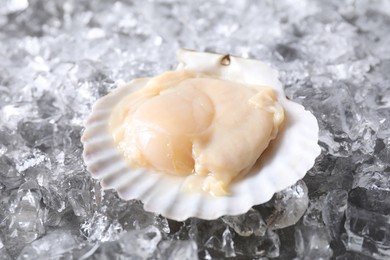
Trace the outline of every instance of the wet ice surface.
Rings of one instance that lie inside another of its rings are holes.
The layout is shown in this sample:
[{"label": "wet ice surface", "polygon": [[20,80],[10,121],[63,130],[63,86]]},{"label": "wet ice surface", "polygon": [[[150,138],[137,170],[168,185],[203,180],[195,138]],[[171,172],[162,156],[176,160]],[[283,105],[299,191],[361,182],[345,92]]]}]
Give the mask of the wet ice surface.
[{"label": "wet ice surface", "polygon": [[[311,259],[365,259],[369,257],[384,259],[390,257],[390,50],[390,5],[388,1],[307,1],[194,1],[161,0],[149,1],[72,1],[6,0],[0,7],[0,259],[144,259],[149,258],[172,259],[254,258]],[[81,158],[82,149],[80,138],[85,117],[89,114],[92,103],[118,85],[135,77],[154,75],[175,67],[174,53],[180,47],[219,52],[260,59],[270,63],[279,70],[288,97],[314,113],[320,123],[320,144],[324,151],[303,181],[275,195],[270,202],[253,208],[247,214],[210,221],[191,219],[181,223],[144,211],[140,202],[120,200],[114,192],[101,190],[99,184],[89,178]]]}]

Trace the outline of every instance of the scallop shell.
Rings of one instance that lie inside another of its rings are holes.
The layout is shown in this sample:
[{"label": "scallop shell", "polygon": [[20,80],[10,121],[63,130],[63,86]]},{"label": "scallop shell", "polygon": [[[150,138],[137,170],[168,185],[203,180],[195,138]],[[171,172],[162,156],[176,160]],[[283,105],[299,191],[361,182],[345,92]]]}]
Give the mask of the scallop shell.
[{"label": "scallop shell", "polygon": [[279,101],[283,105],[286,115],[286,120],[284,128],[280,130],[278,136],[261,156],[259,160],[248,175],[230,184],[231,196],[214,197],[204,193],[188,193],[180,190],[185,178],[161,174],[145,169],[134,169],[130,168],[115,145],[108,128],[108,121],[113,108],[124,97],[141,88],[148,82],[149,78],[136,79],[116,89],[111,93],[100,99],[93,105],[92,112],[85,125],[86,129],[82,137],[84,148],[83,156],[88,170],[93,178],[101,180],[101,184],[104,189],[115,189],[123,200],[138,199],[144,203],[145,210],[155,212],[172,219],[179,221],[192,217],[196,217],[209,220],[218,218],[223,215],[234,215],[246,213],[253,205],[264,203],[271,199],[274,193],[284,189],[301,179],[314,164],[315,158],[319,155],[321,150],[318,144],[318,124],[316,118],[302,106],[289,100],[285,96],[281,83],[278,79],[278,73],[261,61],[241,58],[225,55],[198,52],[186,50],[179,50],[177,56],[179,63],[178,70],[185,69],[201,72],[228,80],[271,87],[277,92]]}]

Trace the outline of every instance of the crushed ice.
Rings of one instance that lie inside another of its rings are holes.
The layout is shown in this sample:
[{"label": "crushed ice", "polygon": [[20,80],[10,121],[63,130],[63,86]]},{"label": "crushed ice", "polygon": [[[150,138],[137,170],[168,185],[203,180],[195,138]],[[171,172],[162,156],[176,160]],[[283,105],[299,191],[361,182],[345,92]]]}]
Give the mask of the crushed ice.
[{"label": "crushed ice", "polygon": [[[0,259],[145,259],[149,258],[170,259],[256,258],[309,259],[364,259],[367,255],[381,260],[390,257],[390,47],[390,1],[319,1],[300,0],[266,1],[208,1],[150,0],[146,1],[6,0],[0,5]],[[180,47],[225,53],[265,60],[278,69],[288,97],[302,104],[318,118],[320,126],[320,143],[324,151],[303,181],[275,195],[270,202],[253,208],[246,215],[226,216],[214,221],[191,219],[184,222],[176,222],[143,210],[141,203],[136,201],[122,202],[113,191],[102,192],[98,183],[91,180],[82,162],[80,137],[84,120],[94,101],[122,83],[136,77],[152,75],[175,67],[174,53]]]}]

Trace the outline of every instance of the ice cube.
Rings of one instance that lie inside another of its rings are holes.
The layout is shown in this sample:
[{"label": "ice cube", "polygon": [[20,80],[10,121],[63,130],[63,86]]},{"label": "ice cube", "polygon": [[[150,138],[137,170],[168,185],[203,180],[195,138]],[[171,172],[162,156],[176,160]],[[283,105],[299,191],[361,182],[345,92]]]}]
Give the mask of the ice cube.
[{"label": "ice cube", "polygon": [[225,255],[225,257],[234,257],[236,256],[234,244],[233,238],[229,228],[226,228],[222,235],[222,249]]},{"label": "ice cube", "polygon": [[272,200],[263,206],[259,207],[259,210],[265,215],[267,215],[266,221],[269,228],[274,229],[278,229],[287,227],[295,224],[302,216],[306,210],[309,202],[307,186],[304,181],[299,181],[295,184],[282,191],[275,194]]},{"label": "ice cube", "polygon": [[42,258],[51,259],[58,259],[71,257],[73,250],[79,246],[79,241],[72,235],[70,231],[62,230],[56,230],[47,234],[43,237],[26,246],[21,252],[17,260],[28,259],[44,259]]},{"label": "ice cube", "polygon": [[235,216],[226,216],[222,217],[222,221],[232,228],[235,232],[241,236],[249,236],[253,234],[257,236],[262,236],[265,234],[267,227],[259,212],[251,208],[247,213]]},{"label": "ice cube", "polygon": [[280,251],[280,245],[281,247],[280,240],[278,234],[273,231],[268,229],[265,235],[261,237],[256,236],[252,235],[253,236],[247,237],[235,236],[233,241],[235,246],[237,256],[238,255],[245,256],[249,256],[255,258],[263,257],[274,258],[279,257]]},{"label": "ice cube", "polygon": [[0,10],[0,14],[3,15],[10,14],[21,11],[25,10],[29,5],[29,1],[27,0],[6,0],[4,4],[6,4]]},{"label": "ice cube", "polygon": [[161,240],[162,236],[159,230],[155,227],[152,226],[145,229],[131,231],[123,233],[118,241],[125,255],[132,257],[137,257],[141,259],[146,259],[152,256],[157,249],[158,244]]},{"label": "ice cube", "polygon": [[172,241],[162,241],[158,246],[158,251],[155,256],[159,259],[185,260],[198,260],[197,245],[194,241],[190,240],[174,240]]},{"label": "ice cube", "polygon": [[10,260],[12,259],[8,253],[4,245],[1,240],[0,238],[0,260]]},{"label": "ice cube", "polygon": [[78,216],[86,218],[86,217],[91,216],[92,208],[92,198],[91,191],[89,190],[85,190],[71,189],[67,194],[68,200],[73,209],[75,215]]},{"label": "ice cube", "polygon": [[342,221],[344,217],[347,206],[347,201],[348,195],[347,191],[343,190],[334,190],[329,192],[326,196],[324,200],[324,204],[322,213],[322,217],[323,221],[327,227],[330,231],[332,238],[336,238],[340,236],[342,227]]},{"label": "ice cube", "polygon": [[119,224],[117,220],[113,220],[106,216],[98,212],[94,212],[96,213],[89,219],[83,222],[80,227],[82,233],[88,241],[92,242],[103,241],[101,242],[110,241],[114,241],[119,239],[119,236],[123,229],[121,225]]},{"label": "ice cube", "polygon": [[303,225],[295,227],[295,240],[296,244],[295,245],[297,256],[301,259],[307,260],[312,259],[330,259],[334,253],[330,247],[330,238],[326,229],[318,227],[312,226],[304,226]]},{"label": "ice cube", "polygon": [[358,187],[349,192],[345,226],[348,235],[347,246],[350,250],[362,253],[368,256],[372,256],[377,259],[384,259],[390,257],[390,241],[389,236],[390,224],[390,192],[386,190],[374,189],[369,189]]},{"label": "ice cube", "polygon": [[28,243],[30,243],[45,233],[44,221],[44,211],[41,202],[42,195],[37,183],[32,180],[21,185],[15,196],[10,200],[9,213],[6,219],[7,227],[6,240],[4,240],[5,245],[9,253],[13,256],[17,256],[20,250]]}]

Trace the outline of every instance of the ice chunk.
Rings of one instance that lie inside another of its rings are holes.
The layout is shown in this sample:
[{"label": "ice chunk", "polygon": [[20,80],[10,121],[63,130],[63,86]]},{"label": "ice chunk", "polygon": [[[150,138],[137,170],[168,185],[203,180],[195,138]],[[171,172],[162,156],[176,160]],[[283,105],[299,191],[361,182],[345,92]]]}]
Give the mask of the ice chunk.
[{"label": "ice chunk", "polygon": [[92,198],[91,191],[87,190],[84,190],[72,189],[68,192],[67,197],[68,195],[68,200],[73,209],[75,215],[78,216],[84,217],[91,216],[92,208]]},{"label": "ice chunk", "polygon": [[8,226],[8,232],[4,241],[6,247],[11,255],[14,256],[28,243],[32,242],[39,237],[45,232],[44,221],[44,212],[41,203],[42,196],[39,187],[36,182],[30,181],[21,185],[15,197],[11,200],[9,209],[10,213],[6,219],[6,222]]},{"label": "ice chunk", "polygon": [[128,201],[127,202],[120,199],[118,197],[114,192],[110,191],[104,191],[103,204],[102,206],[108,215],[117,217],[118,222],[123,228],[124,230],[143,229],[150,226],[154,226],[158,228],[161,232],[166,233],[170,233],[170,228],[167,219],[161,216],[154,213],[145,211],[141,202],[136,200]]},{"label": "ice chunk", "polygon": [[18,131],[25,141],[26,141],[28,146],[33,147],[38,147],[42,149],[48,148],[54,145],[53,140],[54,129],[54,125],[48,122],[37,122],[21,121],[18,125]]},{"label": "ice chunk", "polygon": [[174,240],[172,241],[162,241],[158,246],[158,250],[155,256],[159,259],[185,260],[198,260],[197,245],[194,241],[190,240],[183,241],[179,240]]},{"label": "ice chunk", "polygon": [[9,193],[10,191],[19,187],[24,181],[21,174],[19,174],[15,168],[16,168],[14,163],[12,159],[7,156],[1,156],[0,159],[0,169],[1,167],[0,176],[0,186],[1,184],[0,192],[5,195],[5,193]]},{"label": "ice chunk", "polygon": [[259,212],[251,208],[247,213],[241,215],[233,216],[226,216],[222,217],[223,222],[232,228],[235,232],[241,236],[249,236],[253,234],[257,236],[262,236],[265,234],[267,227],[261,216]]},{"label": "ice chunk", "polygon": [[4,245],[1,240],[0,238],[0,259],[3,260],[10,260],[12,259],[8,253]]},{"label": "ice chunk", "polygon": [[308,187],[309,191],[309,197],[318,197],[327,194],[329,191],[338,189],[345,190],[349,190],[352,188],[353,178],[353,174],[352,174],[356,167],[356,163],[353,158],[336,157],[329,155],[322,154],[317,158],[316,163],[312,169],[305,177],[304,180]]},{"label": "ice chunk", "polygon": [[42,190],[43,201],[45,205],[46,205],[48,209],[54,210],[58,212],[62,212],[66,209],[67,205],[65,197],[63,194],[59,193],[58,189],[56,186],[52,185],[52,186],[47,188],[43,187],[42,186],[41,192]]},{"label": "ice chunk", "polygon": [[261,257],[265,257],[274,258],[279,256],[280,252],[280,245],[281,247],[280,240],[278,234],[269,229],[268,229],[264,237],[253,236],[247,237],[235,236],[234,241],[237,256],[238,255],[256,257],[256,258]]},{"label": "ice chunk", "polygon": [[326,229],[316,227],[312,226],[297,226],[295,229],[295,240],[296,244],[295,245],[297,256],[301,259],[307,260],[312,259],[330,259],[334,253],[330,247],[330,238],[326,230]]},{"label": "ice chunk", "polygon": [[322,214],[324,205],[325,196],[324,196],[317,198],[313,198],[310,202],[309,206],[303,217],[303,224],[307,226],[322,227],[324,227],[324,223],[322,218]]},{"label": "ice chunk", "polygon": [[389,191],[390,193],[390,175],[388,170],[376,171],[381,169],[376,168],[373,172],[366,168],[366,170],[363,170],[356,174],[354,181],[354,187],[360,187],[368,189],[380,190]]},{"label": "ice chunk", "polygon": [[[389,21],[389,15],[384,12],[385,9],[381,10],[382,9],[362,9],[365,10],[364,14],[359,15],[356,19],[355,24],[359,29],[367,33],[369,35],[366,38],[369,42],[374,54],[378,57],[385,58],[390,58],[390,53],[388,49],[384,47],[386,44],[390,43],[390,37],[387,35],[381,33],[383,29],[388,27]],[[380,39],[379,43],[375,41],[375,37]]]},{"label": "ice chunk", "polygon": [[155,227],[147,227],[149,228],[133,231],[123,233],[118,241],[125,255],[132,257],[137,257],[141,259],[146,259],[152,256],[157,249],[158,244],[161,240],[162,236],[159,230]]},{"label": "ice chunk", "polygon": [[378,160],[388,164],[390,164],[390,137],[387,137],[383,139],[381,138],[376,139],[376,143],[375,150],[376,154],[375,156]]},{"label": "ice chunk", "polygon": [[234,242],[232,237],[232,233],[231,233],[229,228],[226,228],[222,235],[222,250],[224,251],[225,255],[225,257],[235,257],[236,255],[235,251]]},{"label": "ice chunk", "polygon": [[15,157],[16,165],[16,169],[19,173],[27,170],[38,165],[43,164],[49,167],[50,167],[50,159],[45,154],[38,150],[33,150],[30,152],[21,152],[16,155],[15,153]]},{"label": "ice chunk", "polygon": [[348,251],[343,254],[336,257],[335,259],[338,260],[365,260],[372,259],[374,258],[369,258],[365,255],[360,254],[355,252]]},{"label": "ice chunk", "polygon": [[29,1],[27,0],[6,0],[4,4],[0,10],[0,14],[3,15],[10,14],[21,11],[25,10],[29,5]]},{"label": "ice chunk", "polygon": [[61,213],[55,210],[49,208],[45,208],[44,211],[44,215],[43,219],[44,221],[44,225],[47,227],[56,227],[60,225],[62,218],[64,213]]},{"label": "ice chunk", "polygon": [[388,236],[390,228],[390,192],[386,190],[369,189],[358,187],[349,192],[345,226],[348,235],[347,246],[350,250],[363,253],[368,256],[372,256],[378,259],[390,258],[390,240]]},{"label": "ice chunk", "polygon": [[295,224],[302,216],[306,210],[309,202],[307,186],[304,181],[298,181],[297,183],[282,191],[275,194],[273,198],[270,202],[259,208],[263,212],[268,215],[266,221],[269,228],[274,229],[278,229],[287,227]]},{"label": "ice chunk", "polygon": [[60,230],[56,230],[52,232],[28,245],[23,249],[18,258],[18,260],[27,259],[41,259],[45,258],[52,259],[57,259],[70,257],[72,255],[72,251],[79,246],[79,243],[75,237],[68,231]]},{"label": "ice chunk", "polygon": [[79,259],[146,259],[151,259],[153,256],[158,255],[158,245],[162,238],[161,234],[156,227],[149,227],[145,229],[135,230],[124,232],[119,236],[115,240],[88,246],[85,249],[76,251],[74,254]]},{"label": "ice chunk", "polygon": [[88,241],[92,242],[103,241],[101,242],[110,241],[114,241],[118,239],[120,234],[123,229],[121,225],[116,221],[118,220],[113,220],[106,216],[96,211],[92,218],[89,219],[82,223],[80,228],[82,233],[87,239]]},{"label": "ice chunk", "polygon": [[342,221],[347,207],[347,203],[348,193],[344,190],[333,190],[328,193],[325,198],[323,207],[322,216],[323,221],[327,227],[330,231],[332,238],[336,238],[340,235],[342,227]]}]

